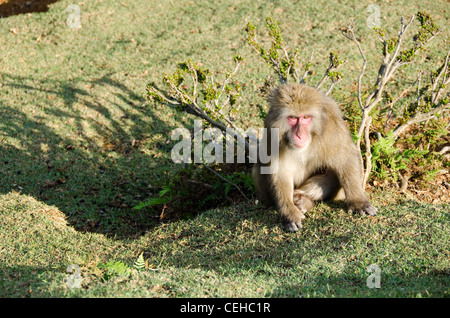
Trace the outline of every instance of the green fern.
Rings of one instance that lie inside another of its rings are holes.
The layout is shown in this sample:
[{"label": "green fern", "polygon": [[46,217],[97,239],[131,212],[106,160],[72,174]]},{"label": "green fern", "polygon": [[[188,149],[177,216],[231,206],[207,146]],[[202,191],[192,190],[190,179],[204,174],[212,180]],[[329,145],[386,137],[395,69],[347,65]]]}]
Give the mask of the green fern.
[{"label": "green fern", "polygon": [[392,177],[394,181],[397,181],[398,175],[398,171],[409,168],[407,164],[412,162],[413,159],[423,158],[424,155],[428,153],[428,150],[407,149],[402,151],[395,147],[395,139],[391,131],[385,138],[382,138],[373,144],[372,153],[372,163],[373,171],[377,174],[380,179],[384,180]]},{"label": "green fern", "polygon": [[134,263],[133,266],[133,268],[139,271],[145,269],[145,261],[143,256],[143,252],[141,252],[141,253]]},{"label": "green fern", "polygon": [[97,266],[99,268],[104,270],[103,277],[101,278],[105,281],[107,281],[111,279],[124,280],[128,279],[131,276],[132,272],[131,268],[123,262],[121,261],[109,261],[106,263],[102,263]]},{"label": "green fern", "polygon": [[169,182],[169,184],[163,186],[161,191],[158,193],[158,197],[154,197],[135,206],[133,209],[139,210],[149,206],[159,205],[163,205],[171,201],[174,194],[173,195],[173,190],[174,186],[173,182]]}]

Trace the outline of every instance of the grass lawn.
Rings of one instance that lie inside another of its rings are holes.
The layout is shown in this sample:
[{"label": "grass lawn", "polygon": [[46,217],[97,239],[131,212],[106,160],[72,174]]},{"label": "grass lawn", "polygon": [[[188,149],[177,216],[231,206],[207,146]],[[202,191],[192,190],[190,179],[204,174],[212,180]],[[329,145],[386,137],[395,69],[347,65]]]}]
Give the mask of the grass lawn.
[{"label": "grass lawn", "polygon": [[[156,194],[180,166],[170,160],[170,132],[177,127],[192,127],[194,118],[145,101],[145,87],[149,81],[159,81],[164,74],[174,71],[176,64],[189,58],[221,72],[231,71],[233,54],[241,54],[247,62],[236,77],[247,84],[242,92],[251,107],[264,101],[257,93],[270,71],[248,47],[244,30],[247,21],[251,21],[262,31],[265,18],[270,15],[278,19],[287,42],[299,47],[308,59],[313,48],[315,53],[313,64],[318,70],[316,79],[327,66],[328,53],[332,49],[348,60],[343,79],[333,97],[344,103],[347,99],[340,89],[354,87],[361,62],[357,49],[338,30],[354,17],[366,51],[377,50],[377,40],[366,25],[368,3],[349,1],[344,5],[337,1],[170,1],[96,0],[80,2],[81,29],[69,28],[66,21],[70,14],[65,10],[74,1],[62,0],[50,5],[49,12],[18,15],[0,19],[0,297],[448,297],[450,292],[450,249],[449,204],[426,204],[410,195],[399,196],[389,191],[372,188],[369,194],[380,215],[374,217],[362,217],[349,214],[342,203],[320,203],[308,216],[301,232],[290,234],[282,232],[276,211],[248,202],[235,202],[176,221],[161,223],[158,216],[161,211],[131,209],[138,203]],[[443,56],[447,49],[450,19],[447,1],[405,1],[379,1],[382,26],[395,35],[401,15],[408,16],[422,10],[428,11],[442,29],[442,34],[427,47],[417,64],[426,69],[435,65],[431,57]],[[380,268],[381,288],[368,288],[366,282],[370,275],[367,268],[372,263]],[[412,66],[401,71],[406,78],[413,79],[419,66]],[[136,264],[141,254],[146,265],[140,270]],[[80,289],[69,283],[79,274]],[[369,68],[380,55],[373,54],[369,59]],[[78,265],[75,272],[66,273],[70,264]],[[249,107],[246,112],[253,113],[255,108]]]}]

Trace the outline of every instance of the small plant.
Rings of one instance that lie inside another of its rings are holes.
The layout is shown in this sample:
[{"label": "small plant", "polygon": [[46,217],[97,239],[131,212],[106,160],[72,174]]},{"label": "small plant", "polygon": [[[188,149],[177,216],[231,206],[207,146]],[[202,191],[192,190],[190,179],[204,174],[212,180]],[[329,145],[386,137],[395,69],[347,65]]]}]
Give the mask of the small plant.
[{"label": "small plant", "polygon": [[247,25],[246,30],[248,37],[248,43],[275,71],[279,77],[280,83],[287,83],[289,76],[294,76],[298,82],[299,80],[299,74],[295,72],[295,66],[296,62],[295,60],[299,52],[298,48],[293,55],[289,56],[288,52],[285,46],[278,23],[275,19],[268,17],[266,20],[266,26],[269,30],[269,34],[272,39],[270,49],[265,49],[257,42],[256,37],[257,29],[250,21]]},{"label": "small plant", "polygon": [[[307,77],[310,72],[313,53],[310,59],[305,64],[302,71],[298,66],[297,58],[300,51],[297,47],[293,54],[289,54],[289,50],[284,42],[278,23],[279,22],[269,16],[266,20],[266,26],[269,31],[269,35],[271,39],[271,45],[269,49],[264,49],[258,42],[256,38],[257,30],[255,26],[249,22],[246,28],[248,43],[276,73],[281,84],[288,82],[292,77],[296,83],[306,83]],[[330,63],[322,78],[316,86],[318,89],[329,79],[331,79],[331,84],[326,93],[328,95],[336,84],[341,81],[343,77],[342,73],[337,71],[337,68],[344,63],[335,52],[331,52],[329,56]]]},{"label": "small plant", "polygon": [[406,149],[402,151],[395,147],[395,140],[392,132],[387,135],[387,138],[381,138],[373,144],[372,155],[372,164],[373,170],[381,180],[391,179],[395,182],[398,180],[399,172],[408,168],[407,164],[411,163],[415,159],[421,158],[429,152],[426,150],[410,149]]},{"label": "small plant", "polygon": [[247,192],[252,193],[254,190],[254,186],[252,177],[250,173],[242,172],[234,172],[233,174],[225,176],[225,178],[229,180],[231,182],[225,184],[225,194],[227,195],[230,191],[234,189],[233,184],[240,186],[242,186],[246,191]]},{"label": "small plant", "polygon": [[143,256],[143,252],[141,252],[141,253],[136,260],[133,265],[133,268],[136,270],[140,271],[145,269],[146,267],[146,263]]},{"label": "small plant", "polygon": [[203,210],[230,202],[237,196],[246,198],[253,192],[253,182],[250,173],[243,171],[234,171],[235,165],[225,165],[226,169],[221,169],[219,165],[213,169],[204,164],[200,170],[198,166],[192,165],[188,166],[179,171],[175,171],[167,184],[163,186],[158,195],[137,205],[134,209],[153,208],[160,209],[159,218],[164,219],[194,216]]},{"label": "small plant", "polygon": [[100,263],[97,267],[103,270],[103,274],[102,278],[104,281],[108,281],[113,279],[117,281],[123,281],[129,279],[132,274],[132,269],[122,261],[109,261],[106,263]]},{"label": "small plant", "polygon": [[236,73],[243,62],[242,56],[234,56],[235,67],[233,71],[226,73],[225,78],[221,81],[217,81],[218,74],[205,67],[200,63],[195,63],[190,60],[179,64],[176,71],[172,74],[165,75],[163,79],[166,89],[162,91],[155,82],[147,85],[147,93],[150,100],[159,102],[181,111],[185,111],[203,119],[211,125],[223,131],[228,127],[240,131],[234,122],[240,106],[239,101],[241,86],[237,81],[230,81]]},{"label": "small plant", "polygon": [[[420,12],[411,17],[409,21],[405,24],[402,17],[400,29],[397,38],[385,39],[385,30],[378,28],[374,29],[383,45],[382,53],[383,57],[378,70],[378,74],[375,83],[367,91],[363,92],[362,80],[366,71],[367,61],[360,43],[355,34],[353,21],[343,30],[343,35],[354,42],[357,46],[363,61],[362,68],[358,80],[358,101],[362,114],[356,141],[358,147],[360,147],[362,138],[364,139],[365,149],[365,164],[364,183],[365,185],[372,170],[372,163],[377,161],[372,159],[372,155],[370,139],[371,126],[374,113],[385,95],[385,89],[399,68],[408,64],[412,63],[414,56],[430,41],[440,32],[428,14],[424,12]],[[450,110],[448,103],[441,104],[439,101],[442,91],[443,86],[437,84],[441,79],[444,84],[450,81],[447,76],[442,74],[447,74],[450,50],[440,73],[439,71],[439,77],[431,80],[431,84],[424,90],[419,89],[417,98],[412,105],[419,105],[421,99],[425,98],[429,101],[429,96],[433,96],[432,103],[428,108],[418,107],[410,107],[411,111],[403,116],[411,118],[399,123],[394,130],[392,136],[395,140],[409,126],[435,117],[438,113]],[[413,37],[414,44],[410,48],[402,49],[408,29],[416,17],[420,23],[419,31]],[[394,98],[390,97],[388,103],[390,110],[379,111],[376,113],[393,113],[392,108],[396,101],[400,99],[406,92],[402,92],[398,97]],[[379,132],[380,135],[385,132]],[[421,81],[418,80],[419,86]]]},{"label": "small plant", "polygon": [[134,207],[134,209],[139,210],[149,206],[162,205],[166,204],[172,200],[175,195],[174,188],[174,183],[175,182],[171,181],[169,183],[163,186],[159,193],[157,197],[153,197],[149,199],[146,201],[140,203]]}]

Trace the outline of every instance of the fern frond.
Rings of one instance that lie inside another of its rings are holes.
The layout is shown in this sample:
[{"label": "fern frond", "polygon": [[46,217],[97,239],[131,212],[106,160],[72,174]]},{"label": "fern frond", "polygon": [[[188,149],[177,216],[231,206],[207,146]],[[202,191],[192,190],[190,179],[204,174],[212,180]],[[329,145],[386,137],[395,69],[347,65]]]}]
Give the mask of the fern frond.
[{"label": "fern frond", "polygon": [[139,271],[145,269],[145,261],[143,256],[143,252],[141,252],[141,253],[134,263],[133,266],[133,268]]}]

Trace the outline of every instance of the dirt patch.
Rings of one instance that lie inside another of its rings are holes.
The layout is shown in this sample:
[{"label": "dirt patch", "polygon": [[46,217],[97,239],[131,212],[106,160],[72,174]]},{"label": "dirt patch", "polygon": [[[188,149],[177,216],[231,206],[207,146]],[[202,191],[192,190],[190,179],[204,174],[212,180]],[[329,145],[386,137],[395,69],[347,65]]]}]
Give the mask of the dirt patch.
[{"label": "dirt patch", "polygon": [[0,18],[4,18],[9,16],[16,15],[24,13],[37,12],[45,12],[49,10],[48,5],[56,2],[59,0],[0,0]]}]

